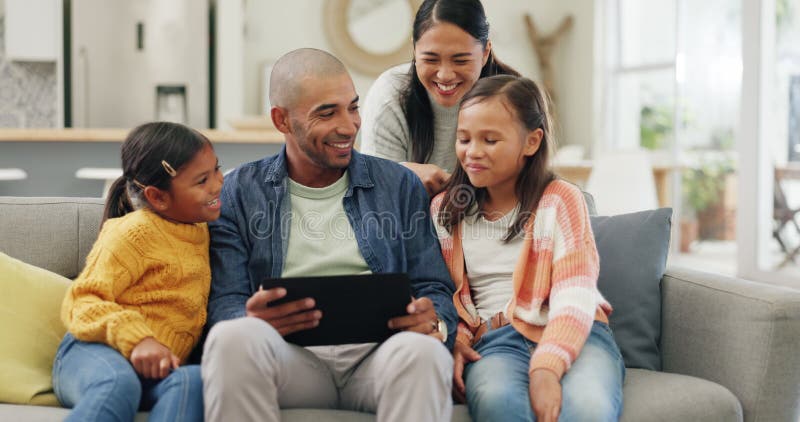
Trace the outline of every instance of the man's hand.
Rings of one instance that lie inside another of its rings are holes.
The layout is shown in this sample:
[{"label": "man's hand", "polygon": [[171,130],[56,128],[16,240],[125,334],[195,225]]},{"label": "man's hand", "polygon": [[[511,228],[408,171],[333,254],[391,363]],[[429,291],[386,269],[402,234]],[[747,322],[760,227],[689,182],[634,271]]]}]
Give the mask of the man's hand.
[{"label": "man's hand", "polygon": [[306,298],[270,307],[269,303],[284,297],[287,291],[283,288],[276,288],[267,290],[260,290],[251,296],[246,303],[246,316],[260,318],[268,323],[283,336],[299,331],[306,330],[317,326],[322,316],[321,310],[314,310],[315,302],[313,298]]},{"label": "man's hand", "polygon": [[537,422],[557,422],[560,412],[562,397],[562,391],[560,381],[555,373],[546,369],[536,369],[531,373],[530,378],[529,393],[531,403]]},{"label": "man's hand", "polygon": [[411,303],[407,306],[407,311],[409,315],[392,318],[388,323],[389,328],[404,331],[412,331],[428,335],[435,337],[441,341],[444,337],[444,334],[439,332],[438,327],[438,318],[435,312],[432,301],[426,297],[418,299],[412,299]]},{"label": "man's hand", "polygon": [[131,353],[130,360],[133,365],[136,372],[145,378],[154,379],[162,379],[169,375],[170,369],[178,368],[180,364],[180,359],[171,352],[169,348],[162,344],[152,337],[146,337],[137,344],[133,349]]},{"label": "man's hand", "polygon": [[465,390],[465,384],[463,378],[463,371],[466,363],[475,362],[481,358],[480,354],[471,347],[458,341],[456,341],[454,345],[453,354],[454,360],[453,383],[453,398],[459,403],[466,403]]},{"label": "man's hand", "polygon": [[413,171],[420,179],[431,197],[443,190],[445,184],[449,181],[451,175],[439,167],[433,164],[422,164],[410,162],[403,162],[401,164]]}]

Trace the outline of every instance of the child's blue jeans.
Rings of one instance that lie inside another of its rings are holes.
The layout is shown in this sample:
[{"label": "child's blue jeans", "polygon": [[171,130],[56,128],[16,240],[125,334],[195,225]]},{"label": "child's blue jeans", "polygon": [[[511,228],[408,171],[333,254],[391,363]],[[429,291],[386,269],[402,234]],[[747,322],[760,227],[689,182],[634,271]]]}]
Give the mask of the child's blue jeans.
[{"label": "child's blue jeans", "polygon": [[[473,419],[477,421],[535,421],[529,397],[529,364],[532,351],[536,345],[525,338],[510,325],[488,330],[473,347],[482,357],[478,361],[466,365],[464,372],[467,404]],[[590,334],[579,355],[562,379],[562,403],[559,421],[618,421],[622,408],[622,388],[625,371],[623,359],[607,324],[595,321]]]},{"label": "child's blue jeans", "polygon": [[69,332],[61,342],[55,358],[53,370],[53,381],[55,393],[62,405],[73,409],[66,421],[133,421],[138,409],[150,410],[149,421],[203,421],[203,391],[199,365],[181,366],[162,380],[152,380],[139,377],[130,362],[114,349],[104,344],[83,342],[75,339]]}]

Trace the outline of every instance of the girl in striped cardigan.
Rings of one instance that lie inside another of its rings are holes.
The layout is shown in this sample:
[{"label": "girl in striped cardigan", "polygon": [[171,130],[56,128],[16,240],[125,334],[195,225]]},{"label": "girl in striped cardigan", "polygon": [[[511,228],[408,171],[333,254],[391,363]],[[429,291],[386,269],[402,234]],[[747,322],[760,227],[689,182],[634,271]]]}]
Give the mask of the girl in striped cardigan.
[{"label": "girl in striped cardigan", "polygon": [[466,400],[475,421],[617,421],[622,407],[623,360],[607,323],[612,308],[596,288],[599,262],[586,204],[579,189],[555,177],[548,166],[551,122],[544,97],[536,84],[526,78],[504,75],[480,79],[462,101],[458,118],[456,154],[460,163],[446,189],[433,200],[431,206],[444,256],[457,290],[453,298],[460,317],[454,354],[454,396]]}]

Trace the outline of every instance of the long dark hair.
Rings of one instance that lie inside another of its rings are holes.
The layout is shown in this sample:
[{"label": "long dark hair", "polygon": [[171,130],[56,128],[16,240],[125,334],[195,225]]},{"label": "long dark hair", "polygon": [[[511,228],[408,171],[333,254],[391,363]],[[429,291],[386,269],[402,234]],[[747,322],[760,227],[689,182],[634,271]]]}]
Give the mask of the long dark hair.
[{"label": "long dark hair", "polygon": [[111,186],[106,200],[103,222],[110,218],[120,217],[147,204],[142,192],[145,186],[152,186],[169,191],[171,184],[170,168],[176,171],[188,162],[206,145],[210,145],[210,141],[200,133],[181,124],[166,122],[154,122],[141,125],[131,130],[121,146],[121,158],[123,173]]},{"label": "long dark hair", "polygon": [[[531,79],[510,75],[500,75],[481,79],[466,95],[461,103],[461,109],[494,97],[500,97],[513,112],[518,122],[527,132],[540,129],[544,132],[541,143],[535,154],[526,158],[515,184],[515,191],[520,204],[520,212],[503,239],[506,243],[524,231],[525,225],[538,205],[546,186],[556,178],[548,165],[552,148],[552,121],[547,100],[541,89]],[[443,204],[437,217],[440,224],[450,233],[472,209],[478,213],[488,195],[485,188],[474,188],[462,166],[457,166],[445,189]]]},{"label": "long dark hair", "polygon": [[[415,45],[426,31],[439,22],[446,22],[456,25],[480,42],[485,49],[489,40],[489,24],[483,7],[480,0],[425,0],[417,12],[413,27],[413,41]],[[434,147],[434,127],[432,107],[426,90],[417,76],[416,63],[413,59],[408,76],[408,83],[401,92],[401,103],[409,129],[412,146],[412,157],[414,162],[424,163],[429,159]],[[481,69],[480,78],[501,74],[520,75],[517,71],[496,59],[492,50],[486,63]]]}]

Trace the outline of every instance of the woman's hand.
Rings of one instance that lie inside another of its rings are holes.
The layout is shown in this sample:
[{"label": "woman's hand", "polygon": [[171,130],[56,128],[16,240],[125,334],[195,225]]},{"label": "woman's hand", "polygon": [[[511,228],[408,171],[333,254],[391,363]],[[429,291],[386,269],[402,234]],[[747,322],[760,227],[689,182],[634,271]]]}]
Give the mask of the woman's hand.
[{"label": "woman's hand", "polygon": [[162,344],[152,337],[146,337],[135,346],[131,353],[130,360],[133,365],[136,372],[145,378],[154,379],[162,379],[169,375],[170,369],[178,368],[180,364],[180,359],[171,352],[169,348]]},{"label": "woman's hand", "polygon": [[435,195],[441,191],[449,180],[451,175],[439,167],[433,164],[422,164],[410,162],[402,162],[401,164],[413,171],[420,179],[431,197]]},{"label": "woman's hand", "polygon": [[458,341],[454,343],[453,355],[454,359],[453,384],[453,398],[459,403],[466,403],[465,388],[465,384],[463,378],[463,371],[466,363],[475,362],[481,358],[480,354],[471,347]]},{"label": "woman's hand", "polygon": [[530,376],[529,393],[531,403],[537,422],[557,422],[560,412],[562,397],[562,393],[560,381],[555,373],[546,369],[535,369]]}]

